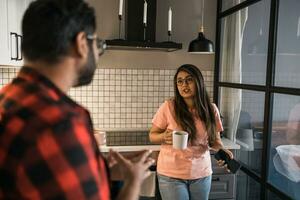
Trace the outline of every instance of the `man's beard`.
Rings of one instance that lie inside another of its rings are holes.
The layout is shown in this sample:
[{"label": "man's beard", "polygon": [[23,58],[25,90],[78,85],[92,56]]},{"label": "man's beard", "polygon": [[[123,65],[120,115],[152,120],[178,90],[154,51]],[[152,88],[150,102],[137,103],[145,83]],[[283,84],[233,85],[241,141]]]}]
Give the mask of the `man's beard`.
[{"label": "man's beard", "polygon": [[89,51],[86,65],[79,71],[77,83],[73,86],[76,87],[82,86],[90,84],[93,78],[95,70],[96,70],[96,65],[95,58],[92,47],[93,46],[89,45]]}]

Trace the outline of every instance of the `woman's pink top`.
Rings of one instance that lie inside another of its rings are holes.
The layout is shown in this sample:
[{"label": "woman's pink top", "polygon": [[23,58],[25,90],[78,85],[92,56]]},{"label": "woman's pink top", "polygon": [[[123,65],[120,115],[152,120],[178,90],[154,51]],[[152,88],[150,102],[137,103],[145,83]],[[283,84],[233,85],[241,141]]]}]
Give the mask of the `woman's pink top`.
[{"label": "woman's pink top", "polygon": [[[211,161],[209,149],[208,144],[208,138],[206,130],[205,125],[199,118],[194,117],[196,129],[197,129],[197,138],[196,145],[191,146],[191,144],[188,144],[188,148],[184,150],[179,150],[175,149],[170,145],[162,144],[161,146],[159,155],[157,163],[157,170],[158,174],[164,175],[170,177],[189,180],[196,179],[208,176],[212,174]],[[174,104],[174,100],[167,100],[162,104],[153,118],[152,123],[160,129],[181,130],[180,125],[177,124],[175,119]],[[223,130],[219,112],[215,104],[213,104],[215,111],[217,133]]]}]

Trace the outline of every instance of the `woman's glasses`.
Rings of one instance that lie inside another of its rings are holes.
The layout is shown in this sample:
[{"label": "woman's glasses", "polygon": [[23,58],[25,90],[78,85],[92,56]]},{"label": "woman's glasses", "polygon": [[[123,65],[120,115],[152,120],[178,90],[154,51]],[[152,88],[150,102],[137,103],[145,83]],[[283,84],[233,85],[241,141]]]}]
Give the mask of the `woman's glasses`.
[{"label": "woman's glasses", "polygon": [[188,85],[194,82],[194,80],[192,76],[187,76],[186,78],[182,79],[180,78],[179,80],[178,78],[176,82],[178,86],[181,86],[185,83]]},{"label": "woman's glasses", "polygon": [[105,50],[107,47],[105,40],[100,39],[96,36],[90,35],[88,35],[85,37],[89,40],[96,40],[97,46],[99,52],[99,56],[101,56],[105,51]]}]

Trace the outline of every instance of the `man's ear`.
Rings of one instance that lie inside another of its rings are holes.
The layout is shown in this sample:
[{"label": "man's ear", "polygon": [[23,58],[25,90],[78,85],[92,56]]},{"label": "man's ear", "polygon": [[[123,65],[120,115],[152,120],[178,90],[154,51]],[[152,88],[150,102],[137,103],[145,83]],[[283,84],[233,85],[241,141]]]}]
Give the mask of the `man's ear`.
[{"label": "man's ear", "polygon": [[76,37],[75,42],[75,51],[80,57],[85,58],[88,56],[88,51],[89,51],[86,37],[86,33],[84,32],[79,32]]}]

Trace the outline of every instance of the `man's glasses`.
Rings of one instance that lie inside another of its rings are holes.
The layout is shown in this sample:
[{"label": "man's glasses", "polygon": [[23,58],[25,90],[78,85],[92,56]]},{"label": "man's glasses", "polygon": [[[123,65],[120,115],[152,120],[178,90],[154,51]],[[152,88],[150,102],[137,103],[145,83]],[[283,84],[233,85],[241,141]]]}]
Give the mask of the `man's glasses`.
[{"label": "man's glasses", "polygon": [[91,35],[87,35],[86,38],[89,40],[96,40],[97,46],[99,52],[99,56],[101,56],[104,52],[107,47],[105,40],[100,39],[96,36]]},{"label": "man's glasses", "polygon": [[194,80],[192,76],[189,76],[183,79],[180,78],[179,80],[178,78],[176,82],[178,86],[181,86],[185,83],[188,85],[194,82]]}]

